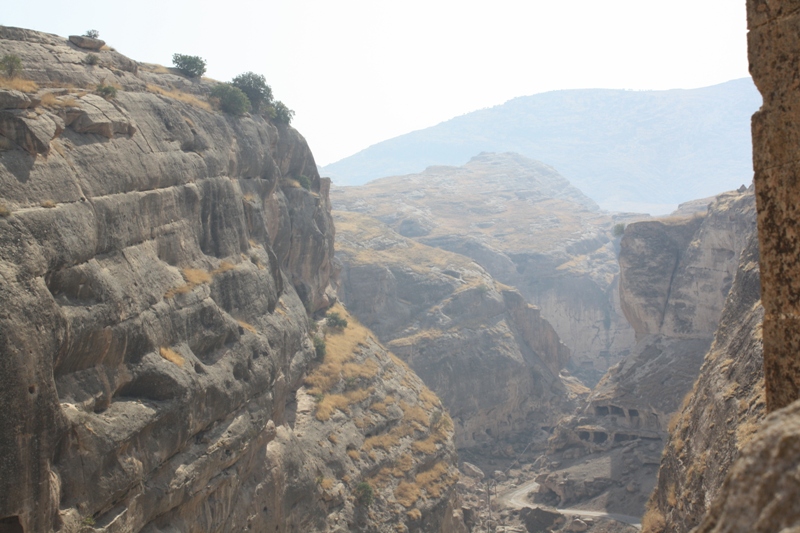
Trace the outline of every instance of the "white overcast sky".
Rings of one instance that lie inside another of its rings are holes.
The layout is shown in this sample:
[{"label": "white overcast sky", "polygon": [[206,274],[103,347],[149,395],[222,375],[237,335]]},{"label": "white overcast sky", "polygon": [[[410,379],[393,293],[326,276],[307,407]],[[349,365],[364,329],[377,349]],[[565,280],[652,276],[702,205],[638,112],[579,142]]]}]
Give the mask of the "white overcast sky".
[{"label": "white overcast sky", "polygon": [[276,97],[296,111],[294,126],[307,137],[318,164],[331,163],[385,139],[428,126],[477,109],[494,106],[516,97],[557,89],[590,88],[657,89],[701,87],[747,76],[745,0],[498,0],[480,2],[467,0],[274,0],[161,1],[2,0],[0,24],[30,28],[66,36],[96,28],[109,45],[136,60],[170,65],[173,52],[202,56],[208,61],[208,77],[226,81],[245,70],[264,74]]}]

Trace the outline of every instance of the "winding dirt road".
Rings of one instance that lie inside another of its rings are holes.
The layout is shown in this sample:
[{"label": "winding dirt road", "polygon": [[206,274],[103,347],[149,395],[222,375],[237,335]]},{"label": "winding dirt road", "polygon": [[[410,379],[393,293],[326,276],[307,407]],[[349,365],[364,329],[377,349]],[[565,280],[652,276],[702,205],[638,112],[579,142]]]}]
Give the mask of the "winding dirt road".
[{"label": "winding dirt road", "polygon": [[[535,481],[531,481],[520,486],[514,489],[498,493],[497,498],[500,503],[507,506],[519,509],[525,507],[531,507],[531,503],[527,501],[526,497],[528,493],[537,489],[539,485]],[[560,508],[556,510],[562,514],[583,517],[593,517],[591,518],[606,517],[635,527],[641,530],[641,518],[621,514],[570,508],[562,509]]]}]

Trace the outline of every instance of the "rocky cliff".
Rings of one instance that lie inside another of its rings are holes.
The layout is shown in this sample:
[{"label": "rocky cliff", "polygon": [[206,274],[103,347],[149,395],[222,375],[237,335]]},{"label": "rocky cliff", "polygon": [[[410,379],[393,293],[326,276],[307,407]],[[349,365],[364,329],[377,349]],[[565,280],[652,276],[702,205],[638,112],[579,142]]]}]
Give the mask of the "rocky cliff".
[{"label": "rocky cliff", "polygon": [[[312,343],[308,313],[329,307],[334,235],[326,180],[320,179],[307,144],[294,129],[257,116],[234,117],[215,111],[206,99],[212,82],[188,80],[163,68],[141,65],[107,48],[28,30],[0,27],[0,53],[22,58],[23,79],[5,80],[0,97],[0,403],[3,407],[0,444],[0,530],[20,532],[77,531],[456,531],[460,524],[454,513],[452,423],[435,397],[402,362],[393,359],[355,320],[345,330],[324,332],[328,350],[322,359]],[[108,100],[92,92],[100,85],[117,87],[116,97]],[[309,177],[309,191],[293,179]]]},{"label": "rocky cliff", "polygon": [[[724,193],[715,198],[705,212],[631,223],[626,227],[620,250],[620,295],[622,306],[636,332],[637,342],[630,356],[609,370],[593,390],[581,414],[564,418],[556,427],[550,440],[548,454],[540,460],[538,500],[549,503],[589,505],[632,516],[641,516],[654,485],[670,417],[680,406],[680,401],[691,389],[720,319],[725,298],[732,286],[740,254],[755,230],[755,205],[753,191]],[[680,478],[688,467],[682,459],[682,468],[671,477]],[[752,269],[752,252],[745,263]],[[708,459],[698,454],[697,462]],[[693,472],[703,471],[695,464]]]},{"label": "rocky cliff", "polygon": [[[800,281],[796,232],[798,185],[797,155],[800,150],[797,115],[800,102],[794,71],[786,67],[797,63],[800,53],[797,37],[800,15],[795,2],[747,0],[749,68],[765,103],[753,117],[752,130],[760,257],[760,281],[763,306],[763,390],[757,367],[759,305],[746,306],[755,300],[755,287],[741,295],[741,306],[734,307],[738,330],[722,327],[717,338],[730,341],[724,356],[723,377],[703,376],[690,403],[696,404],[709,394],[707,387],[715,379],[730,383],[724,397],[712,396],[706,409],[687,408],[672,438],[671,452],[665,458],[665,478],[654,497],[654,531],[669,530],[660,519],[670,498],[670,487],[675,487],[674,504],[665,518],[671,524],[686,528],[700,522],[695,532],[765,532],[797,530],[800,520],[795,503],[800,495],[798,476],[798,382],[798,285]],[[711,491],[692,476],[683,485],[673,476],[682,472],[674,463],[688,457],[695,465],[697,453],[706,453],[726,476],[720,487],[721,475],[711,472]],[[712,442],[708,439],[718,430],[695,426],[704,414],[716,419],[724,415],[727,434]],[[678,445],[682,434],[699,438],[695,450]],[[760,424],[756,424],[764,409],[773,412]],[[711,360],[708,371],[720,364]],[[704,498],[704,506],[694,500]],[[705,506],[706,516],[698,516]],[[739,456],[731,463],[733,452]],[[680,489],[682,501],[676,501]]]},{"label": "rocky cliff", "polygon": [[378,219],[400,234],[421,243],[465,256],[477,262],[498,281],[517,288],[528,301],[542,310],[542,315],[553,327],[572,353],[572,372],[592,385],[611,366],[622,358],[633,347],[634,335],[620,308],[618,286],[617,240],[612,234],[612,226],[635,217],[601,212],[593,202],[549,166],[514,154],[487,154],[475,157],[463,167],[431,167],[419,174],[383,178],[361,187],[333,188],[331,198],[336,210],[362,213]]},{"label": "rocky cliff", "polygon": [[698,378],[679,415],[670,425],[670,435],[660,467],[658,487],[650,502],[645,524],[650,531],[688,532],[698,525],[718,493],[728,471],[744,445],[750,440],[765,412],[763,375],[762,332],[763,310],[760,300],[760,284],[758,264],[758,243],[755,233],[751,233],[751,239],[741,257],[733,286],[728,297],[712,347],[706,356]]},{"label": "rocky cliff", "polygon": [[551,426],[573,406],[570,389],[581,386],[558,375],[569,360],[569,352],[548,322],[516,291],[497,282],[480,266],[464,256],[427,246],[401,236],[377,220],[357,213],[335,212],[337,231],[337,259],[342,264],[339,293],[350,310],[368,326],[438,394],[455,421],[457,446],[494,445],[498,440],[507,443],[520,435],[528,436]]}]

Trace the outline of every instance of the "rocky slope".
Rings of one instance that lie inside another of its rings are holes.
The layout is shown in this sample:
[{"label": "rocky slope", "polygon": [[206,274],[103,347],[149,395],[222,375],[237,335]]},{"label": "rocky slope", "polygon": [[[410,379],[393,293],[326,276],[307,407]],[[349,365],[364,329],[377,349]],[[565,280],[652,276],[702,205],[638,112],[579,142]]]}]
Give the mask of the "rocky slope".
[{"label": "rocky slope", "polygon": [[[334,235],[326,180],[319,179],[311,152],[297,131],[256,116],[231,117],[214,110],[205,99],[212,84],[142,66],[112,50],[81,48],[58,36],[0,26],[0,51],[21,57],[25,82],[3,80],[29,92],[0,89],[0,309],[0,420],[0,529],[11,531],[459,531],[455,514],[452,424],[434,395],[401,362],[394,360],[355,322],[341,332],[327,331],[328,352],[320,362],[310,335],[308,313],[329,307]],[[117,97],[108,101],[91,92],[100,84],[118,86]],[[310,191],[299,187],[293,177],[310,177]]]},{"label": "rocky slope", "polygon": [[516,98],[498,106],[465,114],[437,125],[378,143],[358,153],[322,168],[323,175],[332,177],[335,185],[359,185],[381,177],[422,172],[429,165],[462,165],[476,154],[483,152],[516,152],[526,157],[545,161],[556,168],[576,186],[607,210],[647,212],[657,216],[669,213],[680,202],[714,195],[750,182],[752,175],[751,143],[749,136],[750,116],[760,106],[761,98],[750,79],[741,79],[699,89],[659,91],[633,91],[598,89],[563,90]]},{"label": "rocky slope", "polygon": [[621,312],[617,288],[618,268],[616,254],[618,242],[611,234],[613,224],[633,219],[629,216],[602,213],[596,205],[550,167],[514,154],[481,154],[462,167],[432,167],[419,174],[380,179],[362,187],[333,188],[331,198],[336,210],[362,213],[378,219],[400,234],[422,243],[466,256],[478,263],[498,281],[517,288],[527,300],[539,308],[571,351],[573,373],[594,384],[608,368],[621,359],[634,344],[633,332]]},{"label": "rocky slope", "polygon": [[[738,258],[755,230],[754,193],[746,191],[721,194],[709,206],[707,213],[637,222],[627,226],[621,245],[620,260],[620,289],[622,306],[636,331],[637,343],[630,356],[609,370],[592,392],[581,414],[563,419],[554,430],[547,456],[539,461],[539,501],[564,505],[579,505],[641,517],[648,496],[656,483],[656,474],[671,415],[679,409],[681,400],[691,389],[722,313],[722,308],[735,276]],[[684,475],[687,465],[681,461],[682,468],[672,476]],[[752,255],[744,255],[752,266]]]},{"label": "rocky slope", "polygon": [[417,373],[440,397],[455,421],[457,446],[461,448],[512,441],[520,435],[528,436],[551,426],[574,405],[569,398],[581,384],[558,376],[569,360],[569,352],[548,322],[541,317],[539,310],[527,304],[518,292],[493,280],[483,268],[464,256],[429,247],[399,235],[377,220],[357,213],[335,212],[337,231],[337,259],[342,265],[338,292],[350,310]]}]

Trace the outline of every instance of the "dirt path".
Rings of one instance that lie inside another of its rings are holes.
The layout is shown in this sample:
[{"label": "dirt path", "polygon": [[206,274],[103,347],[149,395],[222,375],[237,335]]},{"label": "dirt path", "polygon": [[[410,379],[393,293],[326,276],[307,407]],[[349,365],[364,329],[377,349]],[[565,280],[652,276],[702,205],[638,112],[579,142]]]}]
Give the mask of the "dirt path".
[{"label": "dirt path", "polygon": [[[497,497],[500,503],[513,508],[531,507],[531,504],[527,500],[528,493],[537,489],[539,485],[535,481],[531,481],[520,486],[515,489],[498,493]],[[610,513],[602,511],[593,511],[569,508],[563,509],[560,508],[556,510],[563,514],[568,515],[588,517],[596,518],[601,517],[606,517],[621,522],[626,523],[635,527],[641,530],[641,518],[637,517],[614,513]]]}]

